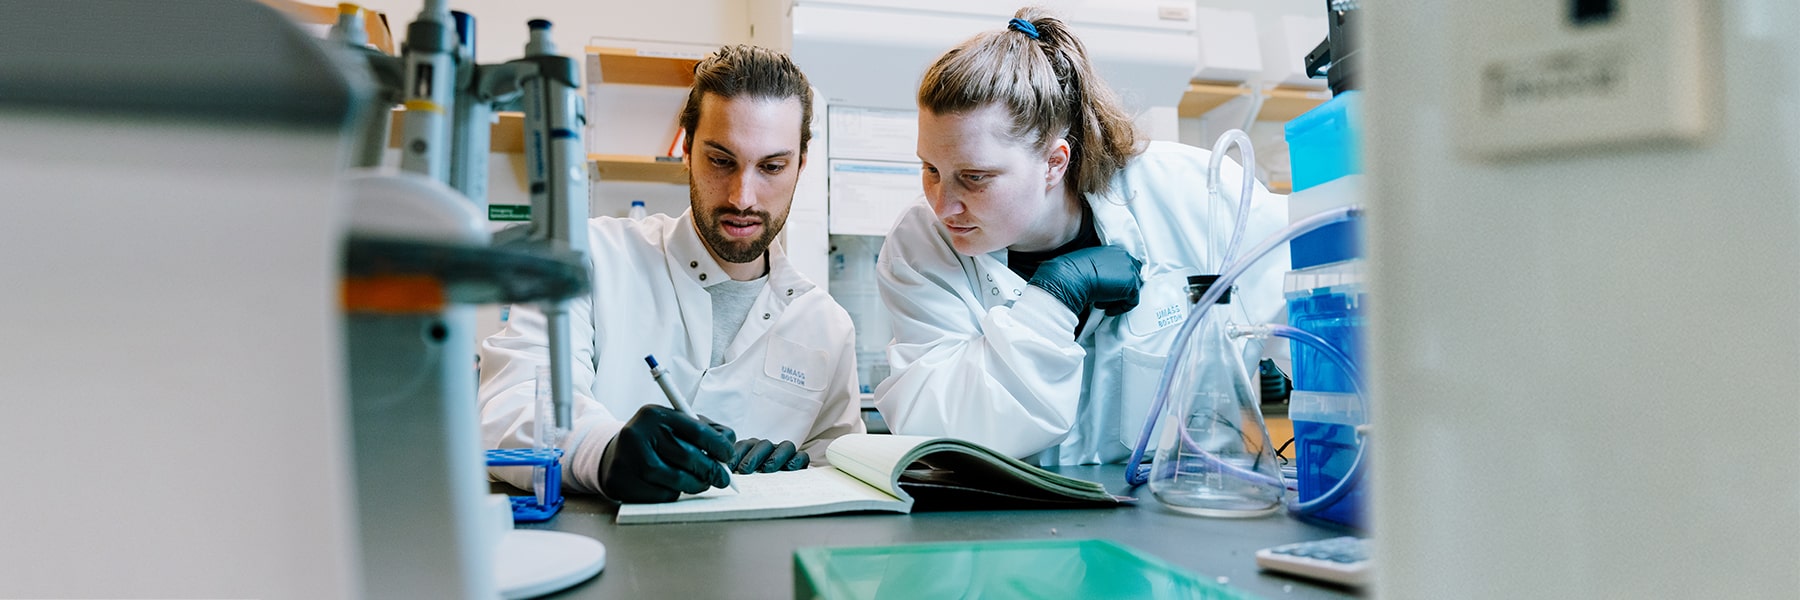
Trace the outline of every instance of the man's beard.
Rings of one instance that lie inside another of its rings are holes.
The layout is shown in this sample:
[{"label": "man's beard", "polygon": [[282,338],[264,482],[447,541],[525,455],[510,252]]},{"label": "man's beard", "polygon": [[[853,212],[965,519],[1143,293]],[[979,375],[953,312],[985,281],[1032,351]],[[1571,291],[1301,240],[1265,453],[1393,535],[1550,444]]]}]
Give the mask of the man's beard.
[{"label": "man's beard", "polygon": [[[782,215],[778,218],[765,211],[745,211],[724,207],[708,212],[700,207],[697,198],[697,192],[690,182],[690,198],[699,234],[707,245],[720,260],[731,263],[749,263],[762,257],[784,226],[786,215]],[[760,219],[763,229],[760,235],[750,240],[736,240],[726,237],[722,230],[721,219],[727,216],[754,217]]]}]

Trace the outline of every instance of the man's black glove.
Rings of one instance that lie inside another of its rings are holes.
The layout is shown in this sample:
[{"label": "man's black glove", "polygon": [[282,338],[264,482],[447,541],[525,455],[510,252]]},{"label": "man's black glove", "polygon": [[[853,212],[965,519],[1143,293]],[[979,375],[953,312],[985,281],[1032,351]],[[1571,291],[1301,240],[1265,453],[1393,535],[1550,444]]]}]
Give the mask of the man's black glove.
[{"label": "man's black glove", "polygon": [[1140,277],[1141,262],[1118,246],[1098,246],[1078,250],[1044,261],[1032,277],[1029,283],[1044,290],[1067,306],[1079,318],[1093,308],[1102,308],[1109,317],[1123,314],[1136,306],[1142,281]]},{"label": "man's black glove", "polygon": [[[698,415],[700,421],[710,427],[724,437],[730,442],[734,444],[738,441],[734,429],[714,421],[704,415]],[[727,462],[726,466],[729,468],[731,463]]]},{"label": "man's black glove", "polygon": [[721,463],[731,459],[734,435],[687,417],[672,409],[654,405],[645,405],[638,410],[614,439],[610,441],[600,462],[599,477],[601,491],[614,500],[641,503],[674,501],[683,493],[699,493],[713,487],[726,487],[729,482],[728,470]]},{"label": "man's black glove", "polygon": [[737,442],[734,447],[732,459],[729,463],[734,473],[742,474],[797,470],[806,468],[810,460],[809,455],[798,451],[797,447],[792,441],[783,441],[777,444],[765,439],[749,438]]}]

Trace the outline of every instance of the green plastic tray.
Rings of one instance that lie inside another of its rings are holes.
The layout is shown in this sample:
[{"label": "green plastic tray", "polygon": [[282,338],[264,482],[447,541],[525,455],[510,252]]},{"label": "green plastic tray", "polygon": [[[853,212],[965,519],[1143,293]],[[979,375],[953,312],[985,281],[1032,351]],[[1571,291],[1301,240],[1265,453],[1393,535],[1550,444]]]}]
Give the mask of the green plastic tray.
[{"label": "green plastic tray", "polygon": [[1157,559],[1106,540],[1032,540],[937,543],[870,547],[804,548],[795,551],[795,597],[800,600],[959,598],[990,600],[1023,599],[1041,600],[1126,598],[1148,600],[1199,599],[1235,600],[1253,597],[1206,580]]}]

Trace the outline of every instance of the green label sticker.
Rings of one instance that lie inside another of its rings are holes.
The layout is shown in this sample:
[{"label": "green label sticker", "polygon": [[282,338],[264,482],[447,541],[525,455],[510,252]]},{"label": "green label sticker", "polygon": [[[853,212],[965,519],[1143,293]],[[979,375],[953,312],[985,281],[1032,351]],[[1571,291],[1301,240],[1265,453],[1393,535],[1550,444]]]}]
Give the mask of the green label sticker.
[{"label": "green label sticker", "polygon": [[488,217],[490,221],[516,221],[521,222],[530,220],[531,205],[489,205]]}]

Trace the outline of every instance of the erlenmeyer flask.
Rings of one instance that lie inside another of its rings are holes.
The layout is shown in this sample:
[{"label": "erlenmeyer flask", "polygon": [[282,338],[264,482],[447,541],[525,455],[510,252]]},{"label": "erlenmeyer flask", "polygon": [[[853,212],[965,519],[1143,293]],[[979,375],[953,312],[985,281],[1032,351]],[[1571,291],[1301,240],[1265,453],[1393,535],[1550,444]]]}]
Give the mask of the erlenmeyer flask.
[{"label": "erlenmeyer flask", "polygon": [[[1261,413],[1257,396],[1237,346],[1227,337],[1229,291],[1205,315],[1186,348],[1175,348],[1170,359],[1182,361],[1170,386],[1164,413],[1161,438],[1153,459],[1149,485],[1157,500],[1178,511],[1214,517],[1245,517],[1269,514],[1279,509],[1285,489]],[[1190,301],[1196,301],[1218,276],[1190,276]]]}]

